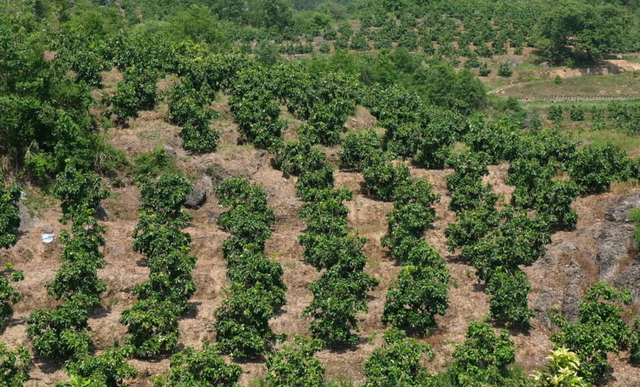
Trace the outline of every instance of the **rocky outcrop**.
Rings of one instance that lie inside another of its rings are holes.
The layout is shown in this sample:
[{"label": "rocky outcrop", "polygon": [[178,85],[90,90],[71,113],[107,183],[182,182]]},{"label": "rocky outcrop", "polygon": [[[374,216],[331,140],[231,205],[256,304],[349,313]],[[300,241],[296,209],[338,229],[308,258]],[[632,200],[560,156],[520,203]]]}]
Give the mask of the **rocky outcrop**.
[{"label": "rocky outcrop", "polygon": [[640,207],[640,193],[633,194],[619,196],[609,201],[609,204],[605,212],[605,218],[607,221],[619,223],[626,223],[630,222],[630,214],[633,209]]},{"label": "rocky outcrop", "polygon": [[533,301],[533,309],[539,321],[547,327],[552,327],[550,315],[559,311],[570,321],[575,321],[578,315],[580,301],[586,289],[599,280],[607,282],[620,289],[630,288],[635,303],[640,303],[640,257],[632,237],[634,225],[630,221],[630,214],[633,209],[640,208],[640,194],[621,195],[610,200],[605,211],[605,220],[583,228],[577,231],[572,239],[569,239],[548,248],[546,254],[537,261],[529,271],[531,282],[535,289],[536,296]]}]

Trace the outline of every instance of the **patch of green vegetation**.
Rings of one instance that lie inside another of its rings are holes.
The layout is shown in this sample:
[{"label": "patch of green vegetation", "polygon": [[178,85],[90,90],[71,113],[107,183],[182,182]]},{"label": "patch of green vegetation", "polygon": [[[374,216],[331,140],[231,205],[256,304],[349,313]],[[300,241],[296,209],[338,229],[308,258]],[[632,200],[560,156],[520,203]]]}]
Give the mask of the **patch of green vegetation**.
[{"label": "patch of green vegetation", "polygon": [[573,130],[567,132],[577,139],[586,141],[597,146],[602,146],[608,143],[611,143],[620,149],[630,152],[640,149],[640,137],[628,135],[617,131],[609,130],[598,131],[586,130]]},{"label": "patch of green vegetation", "polygon": [[[555,83],[554,78],[528,83],[524,83],[510,87],[504,90],[507,96],[512,96],[517,98],[536,97],[546,97],[563,96],[570,97],[574,96],[579,97],[636,97],[640,98],[638,91],[640,88],[640,73],[636,71],[619,74],[582,76],[564,78],[560,84]],[[490,85],[494,88],[499,85]]]},{"label": "patch of green vegetation", "polygon": [[56,200],[54,197],[48,195],[40,189],[36,188],[30,188],[24,190],[26,196],[24,197],[22,201],[29,211],[30,216],[43,217],[43,211],[49,208],[55,204]]},{"label": "patch of green vegetation", "polygon": [[[334,380],[328,380],[324,381],[322,387],[353,387],[354,385],[353,381],[343,378],[339,378]],[[250,382],[249,386],[252,387],[274,387],[266,382],[266,378],[262,377]]]},{"label": "patch of green vegetation", "polygon": [[155,177],[164,174],[182,174],[175,164],[175,157],[167,153],[163,146],[158,146],[151,152],[142,153],[134,159],[133,165],[129,168],[129,173],[133,178],[134,180],[139,181],[149,177]]}]

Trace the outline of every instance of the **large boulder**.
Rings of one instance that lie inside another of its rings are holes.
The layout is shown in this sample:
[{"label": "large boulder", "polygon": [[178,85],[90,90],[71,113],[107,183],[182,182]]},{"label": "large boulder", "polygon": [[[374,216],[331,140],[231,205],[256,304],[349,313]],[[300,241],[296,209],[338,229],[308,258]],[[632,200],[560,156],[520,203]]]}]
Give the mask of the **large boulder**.
[{"label": "large boulder", "polygon": [[205,203],[207,198],[206,193],[203,189],[197,187],[189,194],[188,194],[185,200],[185,207],[192,209],[197,209],[201,207]]}]

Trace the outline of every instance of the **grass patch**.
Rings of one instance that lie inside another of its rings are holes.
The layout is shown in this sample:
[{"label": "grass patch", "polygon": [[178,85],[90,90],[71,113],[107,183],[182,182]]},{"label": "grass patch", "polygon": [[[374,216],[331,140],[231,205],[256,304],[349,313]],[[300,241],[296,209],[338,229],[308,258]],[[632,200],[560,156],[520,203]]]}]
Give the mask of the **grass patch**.
[{"label": "grass patch", "polygon": [[553,79],[549,79],[540,81],[518,84],[504,90],[505,94],[501,94],[501,96],[518,98],[533,97],[552,97],[556,96],[569,97],[635,97],[640,98],[640,72],[633,71],[621,74],[582,76],[569,78],[565,78],[561,84],[555,84]]},{"label": "grass patch", "polygon": [[586,130],[573,130],[567,132],[576,139],[586,140],[595,145],[603,145],[607,143],[611,143],[620,148],[632,154],[638,154],[640,151],[640,137],[630,136],[620,132],[611,130],[596,131]]},{"label": "grass patch", "polygon": [[[581,107],[587,111],[594,107],[603,108],[607,108],[612,101],[590,101],[586,102],[576,101],[551,102],[541,101],[536,101],[522,104],[523,109],[527,111],[532,111],[538,109],[547,109],[551,106],[559,105],[566,109],[575,106]],[[616,101],[616,103],[623,105],[635,105],[640,104],[640,98],[634,100]]]},{"label": "grass patch", "polygon": [[[326,380],[323,385],[323,387],[352,387],[354,386],[353,382],[347,379],[340,378],[333,380]],[[266,378],[262,377],[250,382],[249,387],[272,387],[272,385],[267,383]]]},{"label": "grass patch", "polygon": [[27,208],[31,217],[35,216],[39,218],[43,218],[43,211],[51,207],[56,203],[56,199],[46,194],[39,189],[34,188],[32,189],[25,189],[24,191],[26,195],[22,201]]}]

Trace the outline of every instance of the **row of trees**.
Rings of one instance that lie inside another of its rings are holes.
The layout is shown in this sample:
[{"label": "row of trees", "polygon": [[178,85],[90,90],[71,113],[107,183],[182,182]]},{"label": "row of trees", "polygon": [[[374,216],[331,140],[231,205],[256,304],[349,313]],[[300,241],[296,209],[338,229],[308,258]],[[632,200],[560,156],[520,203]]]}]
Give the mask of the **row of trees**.
[{"label": "row of trees", "polygon": [[449,306],[448,289],[450,274],[445,261],[424,239],[424,233],[436,218],[433,204],[440,199],[426,179],[412,179],[407,182],[395,187],[394,198],[394,209],[387,214],[388,230],[382,241],[383,246],[389,248],[391,256],[403,267],[396,280],[388,289],[382,321],[400,328],[426,334],[435,326],[435,315],[444,315]]},{"label": "row of trees", "polygon": [[348,208],[342,202],[352,199],[352,192],[344,188],[333,189],[334,178],[332,166],[327,163],[323,152],[307,145],[302,147],[300,164],[296,166],[299,176],[296,184],[297,194],[305,203],[298,214],[307,224],[306,233],[299,237],[299,242],[305,249],[303,256],[306,262],[315,267],[318,271],[325,270],[320,278],[309,286],[314,295],[312,303],[305,309],[304,314],[313,318],[311,325],[311,332],[313,336],[324,341],[325,345],[331,347],[354,347],[360,340],[354,332],[359,330],[356,319],[358,312],[367,312],[367,293],[375,288],[380,282],[364,272],[366,257],[362,250],[367,239],[354,235],[349,235],[351,231],[347,223]]},{"label": "row of trees", "polygon": [[191,235],[182,231],[193,217],[184,211],[185,198],[194,188],[183,176],[167,174],[161,176],[155,180],[150,177],[142,183],[139,221],[132,234],[134,241],[133,249],[144,256],[145,261],[150,270],[149,280],[137,285],[133,291],[139,300],[133,305],[122,312],[120,322],[127,326],[127,345],[131,346],[136,357],[143,358],[151,358],[163,352],[172,352],[179,341],[178,318],[189,309],[188,300],[196,290],[191,273],[195,266],[196,257],[190,254]]},{"label": "row of trees", "polygon": [[[15,245],[18,240],[18,230],[21,222],[18,201],[20,198],[21,190],[17,185],[13,184],[5,187],[4,179],[0,179],[0,249],[7,249]],[[12,288],[7,277],[3,275],[0,278],[0,327],[4,327],[11,316],[13,312],[12,305],[20,301],[22,297],[16,290]],[[12,281],[18,281],[23,277],[23,273],[16,271],[11,276]],[[12,262],[6,264],[7,269],[12,269]]]},{"label": "row of trees", "polygon": [[[587,111],[590,115],[593,130],[602,130],[609,129],[619,131],[632,136],[637,136],[640,132],[640,126],[637,125],[640,120],[640,106],[636,104],[626,104],[619,102],[613,102],[604,107],[593,107]],[[549,107],[547,117],[556,125],[561,125],[565,117],[565,109],[560,105],[553,105]],[[569,110],[569,116],[572,121],[585,121],[585,108],[579,106],[572,106]]]},{"label": "row of trees", "polygon": [[380,283],[363,271],[366,264],[366,257],[362,251],[366,240],[356,235],[349,235],[351,231],[347,223],[348,209],[343,202],[352,199],[352,192],[344,188],[334,189],[333,167],[327,162],[325,153],[307,142],[295,142],[287,144],[276,159],[276,166],[285,173],[297,175],[296,190],[297,196],[305,202],[299,213],[300,217],[305,220],[307,227],[305,234],[299,237],[299,242],[305,249],[303,256],[305,260],[319,271],[325,270],[320,278],[311,284],[310,288],[314,295],[313,302],[304,310],[304,315],[312,317],[311,332],[314,337],[323,341],[325,346],[336,348],[356,346],[360,338],[353,332],[358,330],[356,318],[358,313],[367,311],[366,295]]},{"label": "row of trees", "polygon": [[[33,342],[33,346],[38,354],[59,360],[66,359],[65,370],[73,380],[89,378],[94,381],[96,386],[121,386],[123,380],[137,376],[137,371],[125,362],[132,349],[131,347],[120,347],[117,342],[98,356],[94,356],[94,344],[89,333],[88,317],[100,306],[100,296],[106,289],[106,285],[97,277],[97,270],[104,267],[105,261],[100,249],[104,244],[104,227],[99,224],[95,217],[95,210],[106,196],[107,192],[101,188],[101,179],[96,173],[76,168],[70,161],[65,170],[57,176],[54,193],[60,199],[63,212],[61,223],[72,222],[71,231],[62,230],[60,240],[65,246],[62,255],[62,265],[52,282],[46,284],[47,293],[63,303],[54,309],[40,309],[32,313],[27,319],[27,337]],[[20,361],[15,366],[26,372],[29,363],[25,352],[18,351]]]},{"label": "row of trees", "polygon": [[272,332],[269,322],[286,302],[285,296],[286,286],[282,280],[283,271],[279,263],[272,260],[264,254],[265,242],[272,234],[271,229],[277,220],[273,211],[267,202],[267,193],[259,186],[252,186],[246,178],[238,177],[224,181],[216,187],[215,192],[220,200],[220,206],[230,209],[218,218],[218,224],[223,230],[233,235],[223,243],[224,258],[227,262],[227,276],[231,283],[228,297],[214,313],[216,321],[214,326],[219,349],[235,359],[259,358],[265,355],[280,337]]},{"label": "row of trees", "polygon": [[490,185],[485,185],[482,181],[482,177],[488,174],[486,154],[479,153],[460,156],[454,166],[455,173],[447,177],[447,187],[452,193],[449,208],[456,212],[457,223],[447,226],[445,233],[450,251],[461,249],[461,256],[470,261],[476,270],[479,280],[484,281],[491,296],[490,303],[490,315],[495,319],[529,328],[529,321],[534,315],[528,308],[526,297],[531,289],[526,279],[526,274],[520,270],[520,265],[531,265],[545,250],[545,244],[550,242],[549,236],[544,230],[544,224],[535,218],[531,218],[526,212],[510,206],[500,211],[495,208],[499,197],[493,193]]},{"label": "row of trees", "polygon": [[[18,240],[18,229],[20,225],[20,218],[19,209],[17,204],[20,197],[20,188],[14,184],[5,187],[4,179],[0,179],[0,249],[7,249],[15,245]],[[21,345],[14,349],[7,348],[6,343],[0,343],[0,383],[9,386],[19,386],[26,382],[30,379],[29,373],[32,368],[31,354],[25,345]],[[21,294],[12,288],[7,277],[3,275],[0,279],[0,327],[5,327],[13,312],[12,305],[21,300]],[[8,263],[7,268],[12,264]]]},{"label": "row of trees", "polygon": [[57,273],[54,281],[46,284],[47,293],[63,303],[55,309],[41,309],[32,313],[27,320],[27,336],[33,343],[35,349],[40,355],[62,359],[77,358],[92,352],[94,345],[88,333],[88,317],[100,304],[100,295],[106,290],[106,286],[102,280],[98,279],[97,270],[104,267],[105,261],[100,249],[104,244],[103,234],[105,230],[94,217],[95,209],[106,196],[106,192],[101,188],[101,178],[94,173],[79,170],[70,163],[63,173],[59,174],[54,192],[60,199],[63,212],[61,222],[72,221],[71,234],[66,230],[62,231],[60,239],[65,246],[62,255],[63,264]]}]

